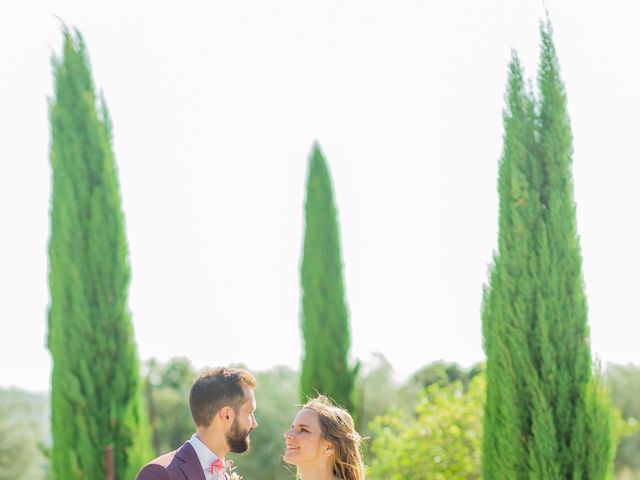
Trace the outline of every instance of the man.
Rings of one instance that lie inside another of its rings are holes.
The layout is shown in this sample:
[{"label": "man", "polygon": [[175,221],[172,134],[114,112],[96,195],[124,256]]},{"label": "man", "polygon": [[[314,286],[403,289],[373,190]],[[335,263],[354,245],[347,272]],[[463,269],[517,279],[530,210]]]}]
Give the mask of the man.
[{"label": "man", "polygon": [[231,461],[225,461],[225,455],[229,452],[242,453],[248,450],[250,445],[250,432],[258,426],[255,417],[256,402],[254,391],[256,384],[255,378],[246,370],[234,368],[218,368],[202,372],[190,388],[189,403],[192,417],[196,427],[196,433],[177,450],[159,457],[141,469],[135,480],[227,480],[231,477],[228,471]]}]

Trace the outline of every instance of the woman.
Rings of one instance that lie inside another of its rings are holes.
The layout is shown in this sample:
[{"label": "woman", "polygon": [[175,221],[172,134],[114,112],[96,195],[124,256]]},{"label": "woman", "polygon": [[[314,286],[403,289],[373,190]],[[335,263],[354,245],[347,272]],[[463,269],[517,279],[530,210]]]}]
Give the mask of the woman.
[{"label": "woman", "polygon": [[304,480],[364,480],[364,468],[361,456],[360,446],[361,436],[355,431],[353,419],[347,411],[332,404],[326,396],[321,395],[311,400],[299,411],[290,429],[284,434],[286,446],[284,461],[297,466],[298,477]]}]

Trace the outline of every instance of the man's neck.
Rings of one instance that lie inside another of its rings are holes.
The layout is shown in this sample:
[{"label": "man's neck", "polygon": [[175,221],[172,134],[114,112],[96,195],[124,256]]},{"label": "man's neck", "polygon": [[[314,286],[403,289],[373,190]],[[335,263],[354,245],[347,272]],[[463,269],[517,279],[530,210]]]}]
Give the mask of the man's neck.
[{"label": "man's neck", "polygon": [[220,432],[218,432],[213,429],[209,428],[197,427],[196,434],[199,440],[220,459],[223,460],[229,451],[224,435]]}]

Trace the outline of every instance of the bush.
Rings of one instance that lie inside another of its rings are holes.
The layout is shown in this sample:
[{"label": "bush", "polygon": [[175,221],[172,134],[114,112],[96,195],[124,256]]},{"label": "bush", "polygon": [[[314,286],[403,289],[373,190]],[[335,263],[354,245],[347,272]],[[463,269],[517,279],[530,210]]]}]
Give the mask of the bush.
[{"label": "bush", "polygon": [[477,375],[471,380],[467,390],[460,381],[450,384],[434,384],[427,387],[412,416],[396,409],[375,419],[370,426],[373,438],[370,450],[371,455],[368,476],[370,480],[462,480],[481,479],[481,453],[483,405],[485,392],[485,375]]}]

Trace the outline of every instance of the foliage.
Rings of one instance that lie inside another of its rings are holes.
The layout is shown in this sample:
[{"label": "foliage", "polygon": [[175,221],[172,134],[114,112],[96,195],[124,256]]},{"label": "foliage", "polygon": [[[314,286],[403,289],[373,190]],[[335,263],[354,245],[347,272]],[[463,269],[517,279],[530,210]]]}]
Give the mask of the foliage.
[{"label": "foliage", "polygon": [[[430,363],[420,368],[405,381],[401,383],[395,382],[393,366],[382,353],[374,353],[370,360],[362,363],[361,373],[358,382],[358,389],[359,407],[358,416],[360,420],[358,427],[360,433],[366,436],[372,433],[369,428],[373,419],[392,409],[398,409],[404,411],[413,411],[424,390],[435,383],[442,386],[460,381],[465,390],[471,380],[482,371],[482,364],[477,364],[466,371],[456,363],[440,361]],[[366,453],[369,444],[365,442],[364,447]]]},{"label": "foliage", "polygon": [[434,383],[426,389],[415,410],[415,415],[411,416],[398,409],[393,409],[387,414],[376,418],[371,426],[372,437],[370,466],[367,477],[371,480],[470,480],[479,479],[481,474],[480,459],[482,431],[482,411],[484,399],[485,380],[483,375],[477,375],[471,381],[466,392],[460,380],[450,384]]},{"label": "foliage", "polygon": [[[376,353],[369,362],[362,362],[361,373],[358,379],[358,404],[359,410],[357,416],[359,420],[357,427],[360,434],[365,436],[370,435],[369,425],[375,417],[385,414],[390,408],[413,410],[422,389],[410,381],[405,385],[397,385],[394,379],[393,367],[384,355]],[[369,444],[365,442],[363,446],[366,451]]]},{"label": "foliage", "polygon": [[634,478],[640,478],[640,367],[633,365],[624,365],[608,364],[604,376],[604,381],[610,391],[612,402],[620,411],[623,420],[620,428],[623,437],[616,453],[615,462],[616,471],[620,474],[624,472],[630,472],[634,474]]},{"label": "foliage", "polygon": [[483,371],[483,367],[480,363],[467,370],[461,368],[458,364],[441,361],[430,363],[419,369],[405,381],[401,383],[395,382],[393,367],[383,354],[377,353],[370,359],[362,363],[361,375],[358,381],[360,408],[359,414],[360,422],[358,429],[360,434],[369,440],[362,443],[364,458],[367,465],[375,456],[373,449],[380,430],[376,428],[375,419],[391,412],[413,412],[423,397],[425,389],[433,385],[441,387],[447,387],[457,382],[462,386],[462,391],[467,392],[470,381]]},{"label": "foliage", "polygon": [[541,25],[542,48],[538,81],[541,99],[538,103],[524,84],[522,69],[514,53],[510,66],[504,118],[504,147],[499,176],[500,213],[498,254],[495,258],[483,306],[483,324],[484,344],[487,355],[487,397],[484,420],[483,477],[487,479],[603,479],[609,475],[613,444],[611,407],[597,377],[592,375],[585,297],[582,280],[580,247],[576,231],[571,172],[571,135],[564,88],[562,84],[549,22]]},{"label": "foliage", "polygon": [[51,296],[49,311],[48,345],[53,359],[51,404],[53,445],[51,463],[52,475],[55,480],[67,480],[92,478],[104,472],[103,454],[105,446],[114,445],[115,468],[118,478],[133,478],[139,468],[151,455],[146,415],[142,407],[138,364],[127,300],[130,275],[123,215],[121,210],[119,188],[111,142],[111,127],[104,100],[97,100],[84,42],[80,34],[64,29],[63,56],[52,58],[54,81],[54,98],[50,105],[52,186],[49,284]]},{"label": "foliage", "polygon": [[187,358],[174,358],[164,364],[152,358],[145,363],[146,375],[146,398],[152,434],[153,448],[158,456],[178,448],[192,435],[195,429],[191,416],[188,403],[188,394],[190,386],[198,374]]},{"label": "foliage", "polygon": [[478,374],[479,374],[482,368],[479,363],[467,371],[454,362],[436,361],[425,366],[412,375],[412,381],[425,388],[435,383],[442,385],[460,381],[465,388],[468,385],[471,379]]},{"label": "foliage", "polygon": [[[48,467],[47,460],[38,448],[40,442],[43,435],[40,413],[46,410],[46,406],[39,402],[37,397],[21,392],[9,390],[0,392],[0,480],[40,480],[45,478]],[[40,410],[34,410],[35,405]]]},{"label": "foliage", "polygon": [[350,330],[344,292],[338,223],[329,170],[319,145],[315,143],[309,158],[305,213],[305,230],[301,272],[302,301],[301,326],[304,344],[300,387],[303,401],[319,393],[326,394],[351,412],[356,412],[355,386],[358,367],[349,367]]}]

